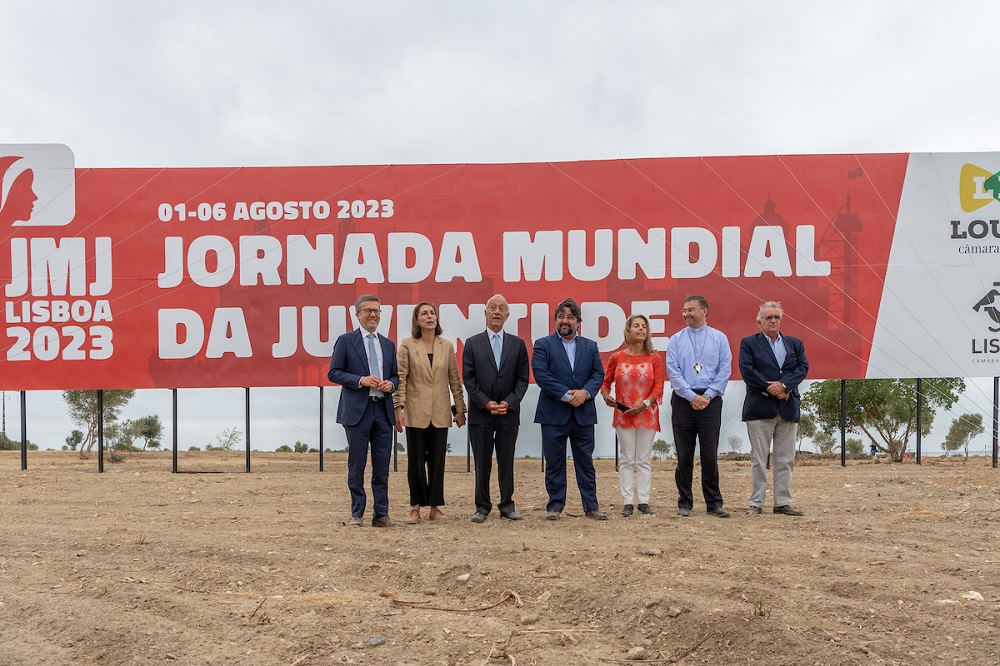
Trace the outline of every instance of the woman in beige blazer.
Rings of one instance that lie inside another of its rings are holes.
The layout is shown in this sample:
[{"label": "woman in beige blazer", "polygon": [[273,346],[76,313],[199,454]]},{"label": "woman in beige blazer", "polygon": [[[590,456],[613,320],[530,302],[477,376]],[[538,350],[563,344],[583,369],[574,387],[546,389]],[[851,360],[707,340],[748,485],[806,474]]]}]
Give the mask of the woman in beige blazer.
[{"label": "woman in beige blazer", "polygon": [[442,331],[434,304],[422,302],[414,308],[412,319],[412,337],[403,340],[398,351],[399,386],[393,391],[397,432],[406,431],[411,512],[404,522],[412,525],[420,520],[420,506],[430,506],[429,520],[439,520],[445,516],[439,507],[444,504],[443,482],[447,450],[447,434],[453,420],[461,428],[465,423],[466,407],[453,343],[440,337]]}]

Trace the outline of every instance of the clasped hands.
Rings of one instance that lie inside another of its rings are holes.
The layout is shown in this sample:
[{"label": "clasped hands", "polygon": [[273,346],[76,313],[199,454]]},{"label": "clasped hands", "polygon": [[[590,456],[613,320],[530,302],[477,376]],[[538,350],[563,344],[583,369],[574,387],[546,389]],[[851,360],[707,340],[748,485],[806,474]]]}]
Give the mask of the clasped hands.
[{"label": "clasped hands", "polygon": [[704,395],[700,394],[696,394],[690,403],[692,408],[697,411],[703,410],[707,408],[711,402],[711,397]]},{"label": "clasped hands", "polygon": [[[629,416],[635,416],[647,409],[645,402],[639,402],[638,404],[634,405],[627,410],[623,412],[624,415]],[[602,392],[602,396],[606,405],[613,408],[617,408],[617,402],[611,398],[610,394]]]},{"label": "clasped hands", "polygon": [[782,382],[778,381],[768,381],[767,391],[770,395],[780,400],[789,400],[790,395],[784,386]]},{"label": "clasped hands", "polygon": [[369,375],[361,377],[360,384],[363,387],[372,388],[380,390],[384,393],[391,393],[395,388],[391,381],[377,377],[373,375]]},{"label": "clasped hands", "polygon": [[507,414],[510,408],[509,404],[505,400],[498,403],[497,401],[491,400],[484,405],[484,409],[488,410],[493,415],[503,415]]}]

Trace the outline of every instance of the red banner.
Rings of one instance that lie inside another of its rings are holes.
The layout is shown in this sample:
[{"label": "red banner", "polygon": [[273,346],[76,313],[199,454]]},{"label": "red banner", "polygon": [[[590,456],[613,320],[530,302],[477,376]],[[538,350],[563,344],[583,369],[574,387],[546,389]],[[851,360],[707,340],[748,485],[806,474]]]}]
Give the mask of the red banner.
[{"label": "red banner", "polygon": [[709,323],[727,333],[735,348],[740,337],[756,331],[756,310],[763,300],[782,300],[787,314],[783,330],[806,339],[812,378],[865,376],[908,158],[906,154],[653,159],[534,164],[162,169],[71,169],[76,207],[69,218],[37,190],[60,173],[59,168],[22,168],[0,157],[0,222],[10,226],[0,257],[5,306],[6,350],[2,389],[34,389],[324,385],[333,340],[356,325],[352,307],[359,294],[375,293],[383,303],[382,331],[396,339],[409,335],[412,305],[425,299],[437,303],[445,337],[459,341],[484,329],[483,305],[495,292],[504,294],[513,307],[508,329],[528,341],[552,331],[552,306],[568,295],[583,303],[583,334],[599,340],[603,353],[620,347],[625,318],[634,312],[650,316],[658,349],[683,325],[679,312],[685,294],[700,293],[710,301]]}]

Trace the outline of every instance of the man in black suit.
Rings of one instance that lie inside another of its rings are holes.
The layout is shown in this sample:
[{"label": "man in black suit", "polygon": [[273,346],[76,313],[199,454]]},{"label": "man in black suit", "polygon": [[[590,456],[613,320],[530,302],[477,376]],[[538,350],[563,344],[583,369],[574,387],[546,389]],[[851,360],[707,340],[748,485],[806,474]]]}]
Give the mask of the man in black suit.
[{"label": "man in black suit", "polygon": [[529,378],[528,356],[525,343],[518,336],[503,333],[503,327],[509,316],[509,307],[505,298],[498,294],[488,300],[485,311],[487,331],[470,337],[465,343],[462,362],[464,384],[468,394],[469,411],[468,419],[471,444],[475,460],[476,483],[475,496],[476,510],[471,519],[473,523],[484,523],[491,510],[490,485],[493,452],[496,451],[500,498],[498,506],[501,517],[512,520],[522,520],[513,502],[515,444],[518,436],[520,417],[520,403],[527,389]]},{"label": "man in black suit", "polygon": [[395,527],[388,514],[388,482],[395,418],[391,394],[399,384],[395,343],[376,332],[381,316],[378,296],[367,294],[358,298],[355,304],[355,314],[361,328],[340,336],[334,346],[328,378],[342,387],[336,422],[344,425],[348,441],[348,485],[351,496],[351,525],[360,527],[366,506],[364,482],[365,470],[370,444],[372,461],[373,527]]},{"label": "man in black suit", "polygon": [[797,427],[800,417],[800,402],[799,385],[806,377],[809,368],[802,340],[779,333],[783,312],[780,302],[768,301],[761,306],[757,319],[761,332],[741,339],[739,356],[739,366],[746,385],[746,395],[741,419],[746,422],[751,446],[752,490],[748,514],[760,516],[767,489],[767,457],[773,441],[772,467],[774,480],[773,497],[775,514],[800,516],[804,513],[792,506],[790,488],[794,462]]}]

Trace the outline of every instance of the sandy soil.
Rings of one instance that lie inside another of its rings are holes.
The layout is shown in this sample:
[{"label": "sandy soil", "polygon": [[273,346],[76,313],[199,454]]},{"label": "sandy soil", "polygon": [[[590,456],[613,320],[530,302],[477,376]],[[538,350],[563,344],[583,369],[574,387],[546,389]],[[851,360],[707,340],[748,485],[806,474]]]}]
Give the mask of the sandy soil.
[{"label": "sandy soil", "polygon": [[[19,452],[0,453],[0,664],[459,664],[494,665],[634,663],[723,664],[1000,664],[1000,581],[996,576],[1000,478],[986,460],[892,464],[852,463],[846,470],[831,462],[797,466],[793,489],[804,518],[745,515],[749,481],[748,462],[722,463],[723,490],[732,519],[708,517],[699,503],[692,518],[676,517],[672,461],[654,463],[653,516],[623,519],[613,461],[598,462],[599,497],[613,519],[603,524],[583,518],[575,488],[561,522],[544,521],[545,496],[539,460],[518,460],[516,501],[527,520],[513,524],[493,514],[484,525],[471,525],[473,482],[462,457],[448,463],[446,520],[390,529],[347,528],[346,454],[328,454],[321,474],[317,455],[254,453],[250,475],[240,454],[181,453],[180,469],[216,473],[170,474],[170,453],[135,454],[98,475],[96,460],[81,461],[71,452],[30,452],[28,472],[21,472]],[[394,518],[402,519],[406,506],[405,458],[389,480]]]}]

